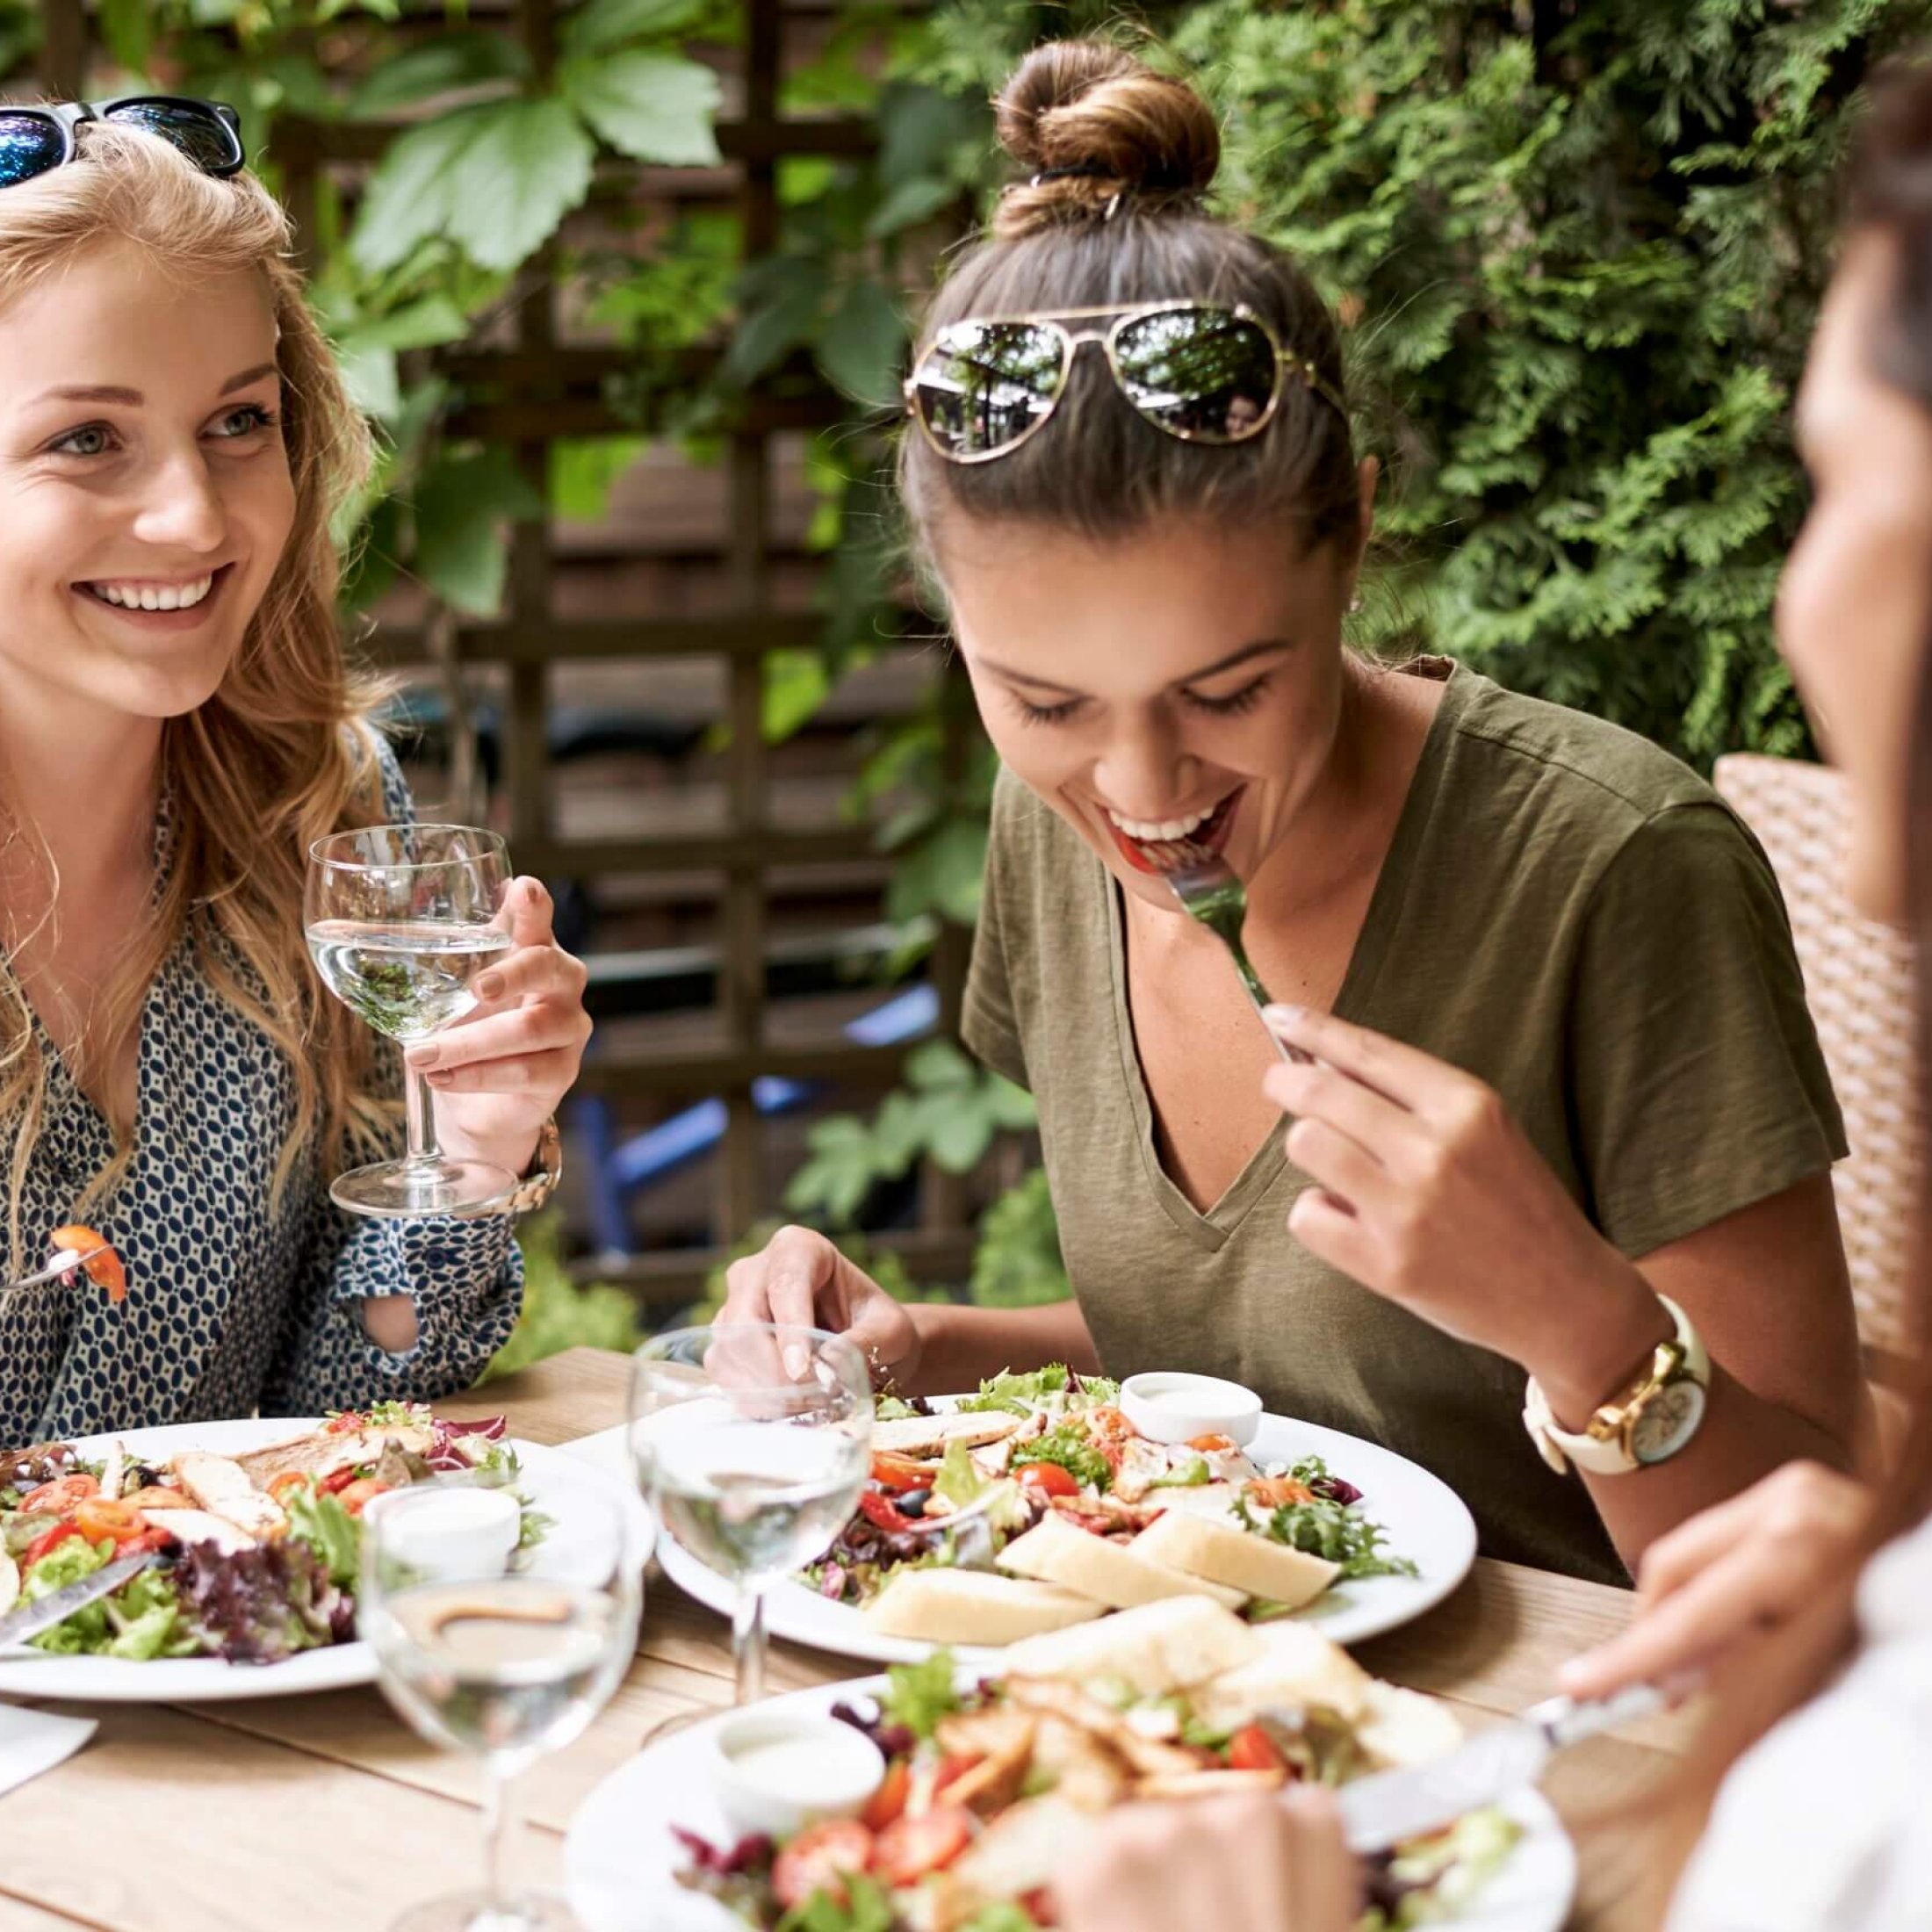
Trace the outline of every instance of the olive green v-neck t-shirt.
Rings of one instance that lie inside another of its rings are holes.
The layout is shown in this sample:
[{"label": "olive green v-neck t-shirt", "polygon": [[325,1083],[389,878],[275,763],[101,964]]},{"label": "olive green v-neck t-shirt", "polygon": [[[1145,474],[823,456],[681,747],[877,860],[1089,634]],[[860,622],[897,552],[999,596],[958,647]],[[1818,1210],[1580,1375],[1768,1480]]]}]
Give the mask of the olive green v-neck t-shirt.
[{"label": "olive green v-neck t-shirt", "polygon": [[[1841,1120],[1810,1019],[1784,906],[1767,859],[1738,819],[1694,773],[1647,741],[1579,713],[1516,695],[1460,667],[1449,677],[1335,1006],[1337,1013],[1462,1068],[1494,1087],[1567,1188],[1619,1251],[1638,1258],[1827,1168],[1846,1152]],[[1092,848],[1042,802],[1004,772],[996,792],[984,898],[962,1019],[965,1041],[984,1063],[1033,1092],[1068,1272],[1107,1374],[1177,1367],[1231,1378],[1261,1392],[1270,1410],[1371,1438],[1438,1474],[1472,1509],[1486,1554],[1608,1582],[1628,1579],[1579,1479],[1548,1470],[1522,1427],[1525,1371],[1503,1357],[1453,1338],[1315,1258],[1287,1232],[1287,1212],[1305,1182],[1272,1132],[1220,1201],[1200,1213],[1163,1169],[1129,1016],[1119,891]]]}]

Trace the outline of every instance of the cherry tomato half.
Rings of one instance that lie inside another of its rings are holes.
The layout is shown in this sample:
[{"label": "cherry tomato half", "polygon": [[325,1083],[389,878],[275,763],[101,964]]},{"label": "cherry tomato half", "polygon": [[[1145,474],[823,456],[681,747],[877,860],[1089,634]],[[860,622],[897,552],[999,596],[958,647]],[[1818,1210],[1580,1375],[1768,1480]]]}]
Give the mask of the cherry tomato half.
[{"label": "cherry tomato half", "polygon": [[49,1237],[50,1246],[56,1251],[79,1253],[83,1257],[83,1269],[91,1282],[106,1290],[111,1303],[125,1301],[127,1290],[124,1262],[112,1246],[94,1229],[74,1223],[55,1229]]},{"label": "cherry tomato half", "polygon": [[858,1503],[859,1510],[876,1526],[890,1533],[899,1533],[913,1529],[917,1519],[905,1516],[885,1496],[869,1491],[861,1493]]},{"label": "cherry tomato half", "polygon": [[775,1858],[772,1872],[773,1891],[780,1905],[788,1911],[801,1907],[814,1893],[824,1892],[842,1906],[847,1894],[840,1875],[864,1871],[874,1853],[874,1835],[857,1820],[837,1820],[814,1826],[799,1834]]},{"label": "cherry tomato half", "polygon": [[83,1499],[74,1509],[74,1523],[91,1543],[108,1537],[119,1544],[142,1534],[147,1526],[139,1510],[129,1503],[97,1496]]},{"label": "cherry tomato half", "polygon": [[905,1815],[879,1835],[873,1858],[873,1870],[889,1886],[905,1886],[955,1861],[970,1842],[975,1830],[972,1814],[960,1806],[937,1804],[919,1816]]},{"label": "cherry tomato half", "polygon": [[60,1522],[28,1545],[19,1559],[19,1567],[24,1575],[45,1556],[69,1539],[80,1536],[81,1532],[71,1522]]},{"label": "cherry tomato half", "polygon": [[386,1491],[390,1487],[370,1477],[350,1482],[337,1493],[337,1499],[352,1517],[359,1516],[371,1500]]},{"label": "cherry tomato half", "polygon": [[1268,1771],[1286,1774],[1290,1770],[1287,1758],[1263,1726],[1252,1723],[1235,1734],[1229,1744],[1229,1764],[1231,1769],[1244,1771]]},{"label": "cherry tomato half", "polygon": [[72,1510],[80,1502],[99,1496],[98,1481],[90,1474],[82,1473],[61,1478],[37,1487],[24,1498],[20,1505],[20,1512],[28,1514],[50,1513],[64,1514]]},{"label": "cherry tomato half", "polygon": [[1056,1463],[1034,1462],[1025,1465],[1020,1472],[1019,1480],[1023,1488],[1032,1489],[1044,1497],[1075,1497],[1080,1494],[1080,1485],[1072,1474]]}]

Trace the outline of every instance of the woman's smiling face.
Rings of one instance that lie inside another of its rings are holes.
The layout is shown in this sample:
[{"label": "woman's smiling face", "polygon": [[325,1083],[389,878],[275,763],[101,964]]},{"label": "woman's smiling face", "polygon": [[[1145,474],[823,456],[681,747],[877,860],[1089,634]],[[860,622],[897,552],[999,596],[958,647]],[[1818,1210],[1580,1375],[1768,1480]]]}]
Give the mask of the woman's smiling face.
[{"label": "woman's smiling face", "polygon": [[0,702],[53,715],[96,711],[162,719],[191,711],[216,690],[270,580],[292,524],[296,499],[281,434],[276,323],[267,285],[258,275],[170,276],[133,249],[110,245],[87,254],[0,311]]},{"label": "woman's smiling face", "polygon": [[1239,876],[1255,878],[1324,771],[1339,728],[1344,678],[1339,630],[1353,583],[1353,559],[1331,545],[1297,557],[1292,535],[1278,530],[1180,527],[1102,545],[1060,530],[983,525],[948,530],[941,561],[955,628],[985,726],[1003,761],[1083,835],[1127,890],[1164,911],[1175,906],[1142,849],[1147,841],[1186,835],[1222,853]]}]

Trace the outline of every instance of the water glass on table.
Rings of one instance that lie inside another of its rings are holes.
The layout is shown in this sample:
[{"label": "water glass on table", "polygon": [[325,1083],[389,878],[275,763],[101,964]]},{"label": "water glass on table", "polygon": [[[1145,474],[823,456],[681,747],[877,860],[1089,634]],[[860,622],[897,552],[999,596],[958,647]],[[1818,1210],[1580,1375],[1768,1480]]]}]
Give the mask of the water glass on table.
[{"label": "water glass on table", "polygon": [[391,1932],[573,1932],[576,1922],[560,1899],[516,1891],[504,1878],[510,1780],[538,1758],[576,1740],[612,1695],[636,1651],[644,1555],[622,1502],[587,1486],[574,1494],[567,1517],[547,1525],[532,1568],[514,1548],[520,1517],[509,1511],[507,1532],[493,1536],[482,1500],[504,1495],[456,1481],[424,1483],[374,1498],[363,1513],[358,1633],[372,1645],[384,1694],[424,1740],[479,1758],[484,1775],[485,1881],[479,1890],[436,1899],[404,1913]]},{"label": "water glass on table", "polygon": [[763,1596],[771,1584],[825,1554],[850,1518],[869,1474],[873,1401],[869,1373],[860,1350],[847,1338],[811,1328],[751,1323],[667,1332],[647,1342],[636,1353],[631,1398],[631,1444],[639,1481],[665,1528],[696,1561],[734,1585],[733,1646],[737,1705],[753,1703],[762,1695],[764,1651]]},{"label": "water glass on table", "polygon": [[[472,826],[381,825],[331,835],[311,845],[305,896],[306,934],[311,955],[329,991],[371,1028],[405,1045],[426,1038],[475,1008],[474,981],[513,943],[503,906],[513,876],[506,844],[499,834]],[[494,1163],[446,1158],[436,1143],[432,1091],[421,1072],[406,1067],[407,1150],[405,1158],[358,1168],[336,1179],[331,1198],[350,1211],[381,1217],[505,1212],[517,1178]]]}]

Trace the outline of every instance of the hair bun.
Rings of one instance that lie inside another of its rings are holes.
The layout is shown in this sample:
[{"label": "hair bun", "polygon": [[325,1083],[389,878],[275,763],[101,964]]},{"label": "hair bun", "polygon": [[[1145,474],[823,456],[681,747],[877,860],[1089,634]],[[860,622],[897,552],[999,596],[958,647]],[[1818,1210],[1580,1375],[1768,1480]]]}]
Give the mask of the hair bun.
[{"label": "hair bun", "polygon": [[[1194,89],[1103,41],[1079,40],[1047,43],[1028,54],[995,102],[1000,143],[1029,177],[1008,192],[995,232],[1008,237],[1030,231],[1054,219],[1097,212],[1123,189],[1150,195],[1198,197],[1211,184],[1218,165],[1221,139],[1214,113]],[[1031,178],[1042,173],[1056,177],[1035,184]]]}]

